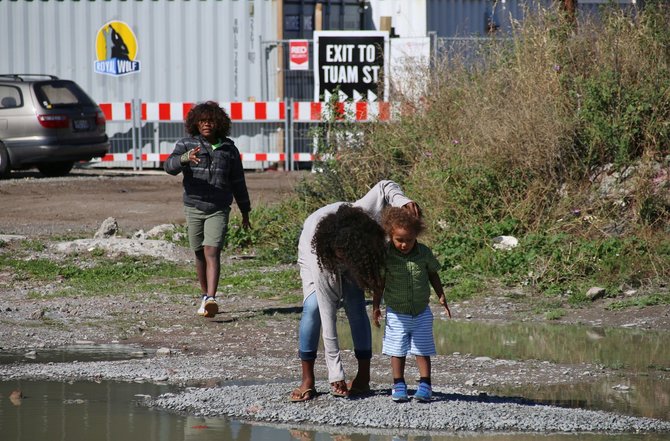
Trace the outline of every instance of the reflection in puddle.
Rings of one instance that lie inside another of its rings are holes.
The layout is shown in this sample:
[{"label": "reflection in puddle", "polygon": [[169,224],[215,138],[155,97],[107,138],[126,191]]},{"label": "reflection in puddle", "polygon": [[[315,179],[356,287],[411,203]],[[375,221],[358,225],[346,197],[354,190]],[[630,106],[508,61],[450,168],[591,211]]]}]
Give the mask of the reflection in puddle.
[{"label": "reflection in puddle", "polygon": [[140,358],[151,355],[156,351],[131,345],[113,344],[100,344],[86,343],[84,344],[76,344],[54,348],[40,348],[27,351],[17,352],[6,352],[0,351],[0,365],[18,362],[25,363],[73,362],[75,361],[82,362],[124,360],[134,358]]},{"label": "reflection in puddle", "polygon": [[528,386],[517,388],[497,388],[493,391],[498,395],[507,396],[519,396],[547,404],[565,407],[603,410],[630,415],[670,420],[670,381],[654,379],[647,377],[637,377],[632,379],[618,378],[609,378],[590,383],[536,387]]}]

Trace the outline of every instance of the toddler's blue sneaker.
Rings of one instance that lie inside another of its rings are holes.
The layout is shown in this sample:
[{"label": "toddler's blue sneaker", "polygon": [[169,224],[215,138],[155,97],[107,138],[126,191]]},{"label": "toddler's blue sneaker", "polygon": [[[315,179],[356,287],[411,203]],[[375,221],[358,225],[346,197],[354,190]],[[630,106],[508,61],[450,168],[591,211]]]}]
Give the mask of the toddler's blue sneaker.
[{"label": "toddler's blue sneaker", "polygon": [[394,384],[392,388],[392,400],[395,402],[405,402],[409,400],[406,383],[402,382]]},{"label": "toddler's blue sneaker", "polygon": [[420,382],[417,390],[413,396],[413,398],[419,402],[430,402],[432,398],[432,389],[431,385],[424,382]]}]

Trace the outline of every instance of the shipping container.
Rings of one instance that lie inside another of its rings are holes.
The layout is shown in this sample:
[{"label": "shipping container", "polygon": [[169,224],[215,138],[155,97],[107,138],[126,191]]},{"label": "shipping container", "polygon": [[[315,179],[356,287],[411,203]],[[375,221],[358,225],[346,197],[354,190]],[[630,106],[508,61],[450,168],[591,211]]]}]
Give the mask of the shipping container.
[{"label": "shipping container", "polygon": [[[159,0],[155,1],[121,0],[56,1],[0,0],[0,73],[26,72],[50,74],[75,81],[98,102],[124,102],[136,98],[145,101],[191,102],[212,99],[224,101],[243,101],[261,99],[261,40],[277,39],[276,0]],[[97,73],[94,69],[96,58],[96,37],[103,26],[110,21],[120,21],[132,28],[137,44],[136,57],[140,68],[138,72],[117,76]]]}]

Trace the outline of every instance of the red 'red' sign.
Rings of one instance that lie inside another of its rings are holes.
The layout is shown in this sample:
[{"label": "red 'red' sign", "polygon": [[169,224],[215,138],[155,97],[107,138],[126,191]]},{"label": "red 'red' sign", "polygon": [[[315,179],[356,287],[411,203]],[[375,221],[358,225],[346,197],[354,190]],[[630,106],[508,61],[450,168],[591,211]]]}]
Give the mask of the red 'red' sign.
[{"label": "red 'red' sign", "polygon": [[289,50],[290,70],[309,70],[309,44],[308,40],[289,40]]}]

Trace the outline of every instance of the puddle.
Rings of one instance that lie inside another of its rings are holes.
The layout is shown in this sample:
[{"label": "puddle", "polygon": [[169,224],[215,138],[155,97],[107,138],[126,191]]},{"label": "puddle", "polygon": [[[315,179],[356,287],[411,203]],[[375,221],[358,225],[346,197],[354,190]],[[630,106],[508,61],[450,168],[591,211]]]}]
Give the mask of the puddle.
[{"label": "puddle", "polygon": [[[421,435],[402,433],[354,433],[352,429],[322,428],[315,430],[252,424],[221,418],[199,418],[175,414],[138,405],[143,396],[155,396],[176,390],[174,386],[144,383],[88,382],[67,383],[21,380],[0,382],[0,432],[3,440],[25,441],[59,439],[71,441],[97,439],[135,441],[211,440],[259,441],[263,440],[334,441],[393,441],[397,440],[446,441],[467,439],[474,441],[528,441],[538,439],[538,434],[453,434]],[[670,420],[670,382],[665,372],[670,370],[670,334],[629,329],[606,329],[578,326],[523,324],[490,325],[470,322],[435,320],[437,351],[442,354],[460,353],[506,359],[543,359],[558,363],[594,363],[621,370],[622,377],[587,384],[499,389],[489,392],[507,396],[517,396],[567,407],[608,410],[623,414]],[[38,363],[129,359],[135,357],[152,356],[153,352],[131,345],[103,345],[82,344],[55,349],[39,349],[32,353],[0,353],[0,363]],[[551,441],[659,441],[668,439],[668,434],[542,434],[542,438]],[[375,355],[381,352],[382,330],[373,328],[373,348]],[[343,348],[351,348],[347,325],[340,326]],[[19,388],[25,397],[20,399],[10,393]],[[635,378],[625,378],[623,370],[636,373]],[[652,370],[663,375],[644,376]]]},{"label": "puddle", "polygon": [[9,364],[17,362],[24,363],[75,362],[73,361],[83,362],[124,360],[134,358],[140,358],[153,355],[155,351],[131,345],[113,344],[98,344],[86,343],[84,344],[77,344],[53,348],[34,349],[34,350],[18,352],[4,352],[0,351],[0,364]]},{"label": "puddle", "polygon": [[530,386],[519,388],[496,388],[491,390],[497,395],[506,396],[519,396],[524,398],[562,407],[603,410],[622,414],[666,420],[670,420],[670,381],[654,379],[645,377],[638,377],[633,379],[627,378],[606,379],[590,383],[534,387]]},{"label": "puddle", "polygon": [[[24,441],[63,439],[69,441],[110,440],[137,441],[189,441],[193,440],[258,441],[272,440],[281,441],[401,441],[447,441],[467,439],[473,441],[527,441],[539,439],[537,434],[465,434],[417,435],[400,432],[379,434],[353,433],[348,429],[312,430],[296,427],[280,427],[245,423],[224,418],[202,418],[179,415],[138,405],[143,396],[153,396],[177,390],[169,386],[144,383],[89,382],[65,383],[41,381],[0,381],[0,432],[3,440]],[[667,440],[667,434],[627,434],[623,435],[561,434],[539,435],[549,441],[656,441]],[[15,389],[21,389],[25,397],[21,399],[11,399],[10,394]]]},{"label": "puddle", "polygon": [[[488,392],[506,396],[519,396],[565,407],[577,407],[596,410],[606,410],[628,415],[659,418],[670,421],[670,349],[670,332],[656,332],[637,329],[617,328],[603,328],[571,325],[518,323],[496,324],[437,319],[434,323],[434,332],[438,354],[451,354],[455,352],[498,359],[521,360],[546,360],[556,363],[578,364],[585,363],[600,365],[621,372],[621,376],[592,382],[587,384],[490,389]],[[346,321],[338,324],[338,331],[343,338],[341,346],[345,349],[352,349],[349,327]],[[373,354],[381,354],[383,329],[373,328]]]}]

